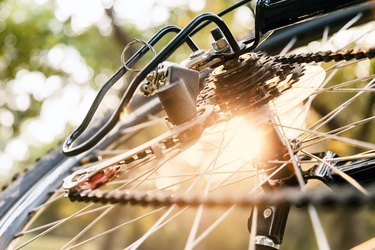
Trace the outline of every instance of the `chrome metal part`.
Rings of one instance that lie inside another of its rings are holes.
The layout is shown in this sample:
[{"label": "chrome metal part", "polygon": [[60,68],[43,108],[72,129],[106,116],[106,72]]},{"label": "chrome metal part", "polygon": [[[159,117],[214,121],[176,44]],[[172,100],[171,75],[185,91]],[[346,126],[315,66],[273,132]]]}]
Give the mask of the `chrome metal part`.
[{"label": "chrome metal part", "polygon": [[[213,107],[208,105],[207,105],[200,108],[197,116],[191,120],[177,126],[175,126],[169,131],[137,147],[108,159],[90,167],[81,169],[66,177],[63,182],[63,188],[68,192],[74,191],[77,186],[97,174],[109,167],[120,164],[122,168],[126,168],[128,164],[136,160],[145,158],[146,157],[161,157],[159,147],[161,150],[180,145],[179,144],[180,136],[185,134],[184,132],[205,122],[210,117],[213,112]],[[155,149],[159,150],[155,154],[152,149]],[[190,139],[194,139],[194,137],[190,137]],[[183,135],[184,139],[187,138]]]},{"label": "chrome metal part", "polygon": [[264,219],[265,218],[269,218],[272,214],[273,212],[271,208],[266,208],[263,212]]},{"label": "chrome metal part", "polygon": [[257,245],[261,245],[269,247],[276,249],[280,249],[280,245],[279,244],[275,244],[269,237],[260,235],[257,235],[255,238],[255,244]]},{"label": "chrome metal part", "polygon": [[[180,79],[167,85],[162,88],[158,92],[158,96],[168,116],[169,121],[174,125],[178,125],[186,122],[191,120],[196,117],[197,113],[195,102],[195,98],[193,99],[189,92],[187,85],[184,80]],[[198,80],[196,84],[198,87]]]},{"label": "chrome metal part", "polygon": [[200,50],[200,51],[193,52],[188,59],[182,62],[181,65],[191,69],[201,71],[221,62],[223,60],[220,58],[213,58],[216,53],[214,50],[204,51]]}]

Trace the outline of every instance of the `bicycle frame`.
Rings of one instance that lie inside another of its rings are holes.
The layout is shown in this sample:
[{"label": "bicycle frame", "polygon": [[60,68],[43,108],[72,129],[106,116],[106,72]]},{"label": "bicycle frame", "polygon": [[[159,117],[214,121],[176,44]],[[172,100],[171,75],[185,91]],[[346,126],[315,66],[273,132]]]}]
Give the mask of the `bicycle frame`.
[{"label": "bicycle frame", "polygon": [[329,35],[337,32],[347,23],[354,18],[356,19],[356,26],[374,20],[374,16],[375,2],[369,2],[364,4],[333,13],[333,14],[323,16],[313,20],[309,20],[305,22],[276,30],[264,41],[255,48],[254,51],[262,51],[268,53],[266,54],[274,55],[280,52],[279,48],[284,47],[290,42],[291,38],[296,38],[294,43],[291,49],[298,47],[311,41],[317,40],[321,38],[321,34],[327,29]]}]

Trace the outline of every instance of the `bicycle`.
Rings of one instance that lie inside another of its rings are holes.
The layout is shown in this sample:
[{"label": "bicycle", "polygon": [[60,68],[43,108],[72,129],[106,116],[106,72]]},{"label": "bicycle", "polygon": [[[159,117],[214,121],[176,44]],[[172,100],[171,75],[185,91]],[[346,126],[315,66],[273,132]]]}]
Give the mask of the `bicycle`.
[{"label": "bicycle", "polygon": [[[247,223],[250,232],[249,249],[278,249],[282,242],[290,207],[294,205],[307,207],[320,249],[330,249],[314,205],[329,206],[340,205],[356,206],[375,202],[371,184],[375,164],[373,134],[366,138],[356,138],[355,130],[363,126],[360,136],[368,136],[374,123],[370,106],[373,102],[374,73],[373,68],[374,47],[333,51],[287,54],[290,48],[306,40],[291,39],[304,29],[313,30],[307,39],[315,40],[324,26],[330,24],[334,32],[342,32],[355,23],[363,22],[371,26],[373,1],[287,1],[257,1],[256,6],[256,24],[253,36],[238,43],[220,16],[250,1],[241,1],[218,15],[207,13],[200,15],[181,30],[175,26],[167,26],[146,42],[102,88],[81,126],[65,141],[63,149],[66,155],[78,155],[67,159],[57,151],[43,159],[8,186],[1,194],[0,227],[0,248],[21,248],[57,228],[64,233],[75,230],[75,226],[59,227],[81,219],[87,226],[58,247],[69,249],[87,244],[90,249],[97,247],[91,241],[97,239],[108,247],[144,248],[171,246],[166,236],[186,227],[187,235],[183,237],[174,235],[172,249],[186,243],[186,248],[218,246],[206,239],[221,223],[231,214],[235,211],[247,217],[254,205]],[[77,146],[72,146],[87,128],[101,100],[114,83],[132,67],[161,38],[168,32],[177,32],[177,36],[138,73],[126,91],[120,105],[108,121],[106,117],[80,139]],[[200,51],[190,36],[202,29],[209,22],[214,22],[219,28],[212,30],[213,48],[207,51]],[[77,204],[76,212],[43,225],[44,213],[51,213],[55,218],[62,202],[92,202],[88,205]],[[185,41],[194,53],[181,64],[163,63],[174,50]],[[122,118],[123,111],[139,87],[147,101]],[[343,95],[344,99],[328,105],[328,111],[307,117],[311,104],[315,110],[334,93]],[[342,11],[275,33],[263,42],[271,31],[337,10]],[[315,178],[328,185],[335,193],[320,188],[305,190],[305,181]],[[161,126],[164,132],[144,139],[141,144],[134,139],[142,133]],[[333,85],[329,84],[339,70],[355,78]],[[367,108],[364,115],[352,113],[350,106],[356,100]],[[360,63],[372,72],[353,74],[353,63]],[[125,221],[98,234],[95,230],[116,223],[119,217],[126,217]],[[121,230],[124,242],[113,242],[113,233]],[[327,142],[336,141],[342,143],[332,151]],[[323,44],[327,44],[329,30],[323,28]],[[203,217],[207,207],[220,208]],[[191,213],[195,214],[193,222],[185,226]],[[271,53],[276,50],[278,55],[269,57],[261,50]],[[245,246],[231,237],[236,248]],[[287,47],[282,45],[279,37],[286,37]],[[139,230],[140,237],[133,237],[130,232]],[[261,149],[254,142],[268,142]],[[289,122],[283,113],[293,113]],[[128,203],[146,207],[120,206]],[[199,232],[200,223],[209,225]],[[115,214],[107,220],[101,220],[110,213]],[[100,241],[102,235],[108,235],[108,240]],[[353,44],[365,41],[362,36]],[[262,194],[256,194],[260,187],[264,190]],[[302,124],[305,120],[309,123],[305,128]],[[127,230],[122,228],[134,222]],[[309,65],[322,62],[326,65]],[[153,224],[147,228],[142,223]],[[372,34],[369,28],[365,34]]]}]

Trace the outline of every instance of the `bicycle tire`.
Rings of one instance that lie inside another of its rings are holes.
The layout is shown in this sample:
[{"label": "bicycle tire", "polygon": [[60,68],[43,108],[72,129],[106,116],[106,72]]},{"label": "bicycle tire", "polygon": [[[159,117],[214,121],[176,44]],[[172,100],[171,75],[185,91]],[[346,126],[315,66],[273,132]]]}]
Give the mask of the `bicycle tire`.
[{"label": "bicycle tire", "polygon": [[[10,184],[6,185],[0,193],[0,228],[2,228],[0,244],[0,249],[4,249],[8,247],[14,236],[28,221],[31,212],[21,213],[20,216],[14,217],[11,222],[7,222],[12,215],[12,211],[16,208],[22,206],[31,190],[35,188],[39,183],[43,184],[46,177],[54,176],[48,187],[41,190],[56,190],[61,184],[62,179],[70,173],[72,168],[80,164],[81,160],[91,153],[92,149],[75,157],[67,158],[62,152],[60,146],[51,151],[45,156],[40,159],[33,165],[25,169],[25,171],[15,175],[12,179]],[[160,111],[161,107],[159,102],[155,102],[155,104],[149,107],[143,114],[136,116],[129,116],[123,121],[123,126],[131,127],[147,120],[148,114]],[[108,119],[108,113],[99,120],[83,135],[81,140],[84,140],[94,134]],[[47,192],[41,194],[29,203],[27,207],[37,207],[44,203],[52,194]],[[99,143],[93,150],[97,150],[101,148],[105,148],[115,140],[118,139],[117,134],[110,134],[106,138]],[[131,107],[135,110],[140,107],[138,103]]]},{"label": "bicycle tire", "polygon": [[[9,216],[9,212],[16,207],[21,206],[22,202],[26,199],[28,192],[32,189],[44,178],[52,172],[57,170],[61,165],[68,161],[68,158],[62,154],[60,147],[58,147],[50,152],[30,167],[26,168],[24,172],[14,176],[11,183],[5,186],[0,194],[1,206],[0,215],[1,221],[0,225],[4,226],[6,222],[4,221]],[[17,232],[24,224],[27,219],[28,214],[23,214],[21,217],[17,218],[17,222],[13,222],[10,227],[7,227],[7,231],[12,232]],[[8,246],[11,239],[8,234],[1,239],[0,248],[4,249]],[[43,195],[41,195],[39,200],[35,201],[35,204],[41,204],[49,197],[48,193]],[[91,134],[90,131],[85,136],[89,136],[107,119],[104,117],[103,121],[96,124],[92,129]],[[72,168],[68,166],[61,174],[62,176],[66,176]],[[79,164],[79,159],[77,159],[72,162],[73,166]],[[61,176],[55,178],[58,180],[62,178]],[[57,188],[52,185],[51,189]]]}]

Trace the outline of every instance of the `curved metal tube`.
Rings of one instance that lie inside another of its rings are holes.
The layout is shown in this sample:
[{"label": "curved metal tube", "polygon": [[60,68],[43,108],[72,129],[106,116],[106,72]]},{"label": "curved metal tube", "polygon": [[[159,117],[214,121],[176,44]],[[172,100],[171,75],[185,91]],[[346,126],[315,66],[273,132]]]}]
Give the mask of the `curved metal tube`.
[{"label": "curved metal tube", "polygon": [[[75,155],[82,152],[87,149],[80,150],[80,146],[73,148],[70,147],[86,129],[89,125],[95,113],[106,94],[109,90],[127,71],[127,70],[123,65],[102,87],[99,91],[92,104],[89,110],[81,124],[72,132],[64,142],[62,151],[66,155]],[[153,46],[162,38],[167,34],[173,32],[178,34],[181,30],[180,28],[174,25],[169,25],[164,27],[155,34],[147,43]],[[126,63],[126,67],[131,67],[145,54],[150,50],[147,46],[142,46]],[[188,35],[185,40],[188,46],[194,51],[198,50],[198,47]]]},{"label": "curved metal tube", "polygon": [[[219,27],[223,33],[232,49],[233,52],[237,52],[241,49],[226,24],[219,16],[211,13],[204,13],[194,19],[172,39],[158,55],[152,59],[132,81],[122,97],[120,103],[108,121],[93,137],[77,146],[72,148],[72,145],[78,137],[82,134],[89,124],[92,117],[86,116],[83,122],[66,140],[63,145],[63,153],[69,156],[81,153],[93,147],[114,127],[119,120],[122,109],[127,105],[141,82],[147,75],[149,73],[158,66],[158,64],[164,61],[185,41],[198,25],[206,21],[214,22]],[[126,72],[122,67],[111,79],[117,80]],[[133,62],[133,60],[138,54],[137,52],[128,62]],[[150,42],[156,37],[159,37],[160,31]],[[149,48],[145,45],[141,50]],[[127,66],[131,68],[132,64]]]}]

